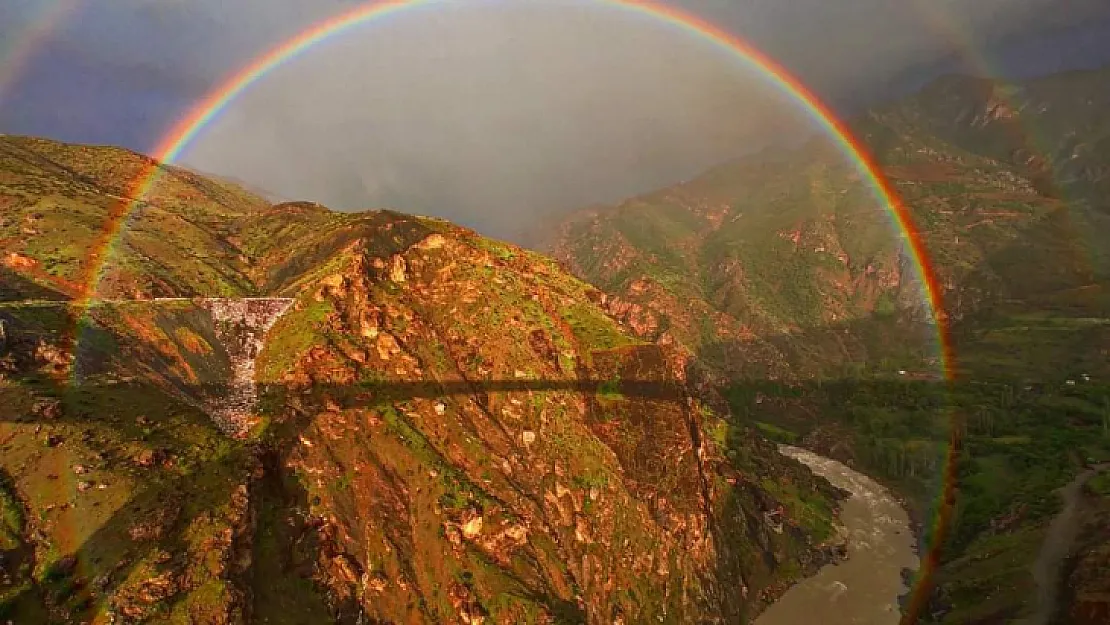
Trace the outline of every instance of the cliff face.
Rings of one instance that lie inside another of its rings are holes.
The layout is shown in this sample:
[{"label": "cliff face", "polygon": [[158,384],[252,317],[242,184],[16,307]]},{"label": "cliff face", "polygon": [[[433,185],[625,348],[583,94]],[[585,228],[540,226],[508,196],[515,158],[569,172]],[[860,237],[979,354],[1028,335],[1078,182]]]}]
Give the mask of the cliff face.
[{"label": "cliff face", "polygon": [[[205,259],[229,290],[263,297],[99,302],[87,308],[38,300],[0,304],[4,333],[0,470],[5,509],[13,510],[5,538],[0,613],[20,621],[350,622],[737,622],[754,613],[800,575],[833,556],[835,491],[753,433],[731,422],[688,350],[638,340],[605,314],[613,304],[546,258],[439,221],[385,212],[338,214],[308,203],[230,211],[201,203],[189,217],[234,260]],[[194,295],[203,286],[187,263],[157,268],[158,289],[143,290],[146,269],[132,241],[119,252],[136,263],[117,295]],[[31,241],[18,249],[31,262],[0,276],[11,292],[27,296],[36,288],[65,297],[31,267],[65,277],[78,265],[48,263]],[[36,153],[74,159],[90,150],[33,142]],[[73,199],[90,216],[107,216],[93,201]],[[164,197],[166,214],[186,215]]]}]

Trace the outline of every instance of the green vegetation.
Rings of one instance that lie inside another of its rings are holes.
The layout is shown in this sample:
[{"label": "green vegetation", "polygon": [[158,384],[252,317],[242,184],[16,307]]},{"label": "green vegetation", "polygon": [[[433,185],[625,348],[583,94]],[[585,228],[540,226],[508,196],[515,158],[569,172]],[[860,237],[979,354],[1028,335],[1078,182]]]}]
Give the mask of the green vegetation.
[{"label": "green vegetation", "polygon": [[573,330],[575,338],[587,353],[591,350],[610,349],[635,344],[636,341],[620,331],[616,325],[597,308],[583,302],[577,301],[570,305],[561,309],[560,313]]},{"label": "green vegetation", "polygon": [[[1110,337],[1110,272],[1107,159],[1107,128],[1104,100],[1110,70],[1067,73],[1011,86],[965,77],[945,77],[916,94],[857,119],[852,125],[900,196],[935,268],[954,342],[954,384],[941,382],[934,327],[923,321],[920,280],[902,238],[865,184],[830,142],[815,140],[801,149],[770,152],[727,163],[687,183],[616,206],[572,217],[549,247],[584,279],[658,316],[658,328],[641,329],[644,339],[675,338],[730,384],[727,393],[738,422],[774,441],[811,445],[850,460],[897,488],[921,520],[931,518],[948,471],[955,486],[953,524],[945,542],[933,611],[947,622],[1008,622],[1029,611],[1033,588],[1029,568],[1048,520],[1060,506],[1055,492],[1087,463],[1110,460],[1110,372],[1104,347]],[[709,436],[724,448],[735,443],[719,427],[707,426]],[[1101,476],[1087,490],[1098,493],[1105,483]],[[1031,133],[1038,137],[1037,150],[1024,143]]]},{"label": "green vegetation", "polygon": [[14,550],[21,546],[24,527],[22,504],[17,500],[9,479],[5,474],[0,474],[0,553]]},{"label": "green vegetation", "polygon": [[624,396],[621,392],[620,381],[619,377],[611,380],[606,380],[601,383],[598,388],[597,394],[599,398],[605,401],[618,401],[624,399]]},{"label": "green vegetation", "polygon": [[327,317],[335,311],[330,300],[303,302],[303,307],[298,310],[296,305],[277,321],[271,333],[274,338],[266,343],[257,360],[258,378],[263,381],[276,381],[280,379],[280,374],[290,369],[302,356],[306,351],[318,343],[319,337],[324,333]]},{"label": "green vegetation", "polygon": [[251,572],[254,596],[253,615],[259,624],[312,625],[329,620],[330,616],[327,606],[310,578],[297,571],[295,564],[304,564],[315,555],[308,545],[298,545],[298,537],[292,525],[295,517],[297,502],[281,495],[298,488],[292,479],[282,486],[272,479],[265,484],[259,509],[258,528],[254,536]]},{"label": "green vegetation", "polygon": [[[907,498],[917,519],[931,519],[942,491],[950,455],[956,502],[945,541],[937,579],[945,623],[964,623],[1028,610],[1033,584],[1030,570],[1048,521],[1060,508],[1055,491],[1073,478],[1082,463],[1110,457],[1110,440],[1105,435],[1106,407],[1110,394],[1110,369],[1088,347],[1101,344],[1109,331],[1086,307],[1073,307],[1069,318],[1058,306],[1054,315],[1030,312],[1030,304],[1022,304],[1019,314],[1007,315],[1001,310],[958,333],[955,351],[962,380],[951,383],[888,376],[790,384],[748,384],[734,386],[728,394],[736,412],[773,439],[787,442],[796,437],[847,443],[848,454],[861,467],[890,484]],[[1105,478],[1099,476],[1087,489],[1098,494]],[[991,601],[982,601],[988,588]],[[927,522],[926,532],[936,528]]]}]

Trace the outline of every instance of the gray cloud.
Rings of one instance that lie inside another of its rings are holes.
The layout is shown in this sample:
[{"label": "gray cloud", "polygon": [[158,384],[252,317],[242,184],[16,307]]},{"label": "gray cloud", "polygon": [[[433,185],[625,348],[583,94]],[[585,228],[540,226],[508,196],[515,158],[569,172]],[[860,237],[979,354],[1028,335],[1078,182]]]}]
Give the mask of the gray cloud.
[{"label": "gray cloud", "polygon": [[[338,208],[384,206],[442,215],[499,235],[509,235],[544,214],[598,201],[608,201],[684,178],[720,160],[811,129],[806,115],[734,58],[681,31],[591,0],[456,0],[422,6],[355,29],[317,47],[256,83],[191,145],[184,162],[204,170],[228,174],[287,197],[315,199]],[[0,112],[0,130],[19,132],[12,120],[36,129],[50,126],[49,114],[71,127],[82,120],[117,119],[120,107],[137,107],[143,115],[180,116],[161,104],[176,97],[183,106],[264,51],[318,21],[358,4],[342,0],[104,0],[82,4],[37,56],[40,62],[24,80],[24,93],[61,93],[57,77],[79,72],[97,96],[55,101],[39,115],[26,97]],[[1100,0],[912,0],[674,0],[680,6],[740,35],[791,69],[827,101],[854,105],[891,94],[907,72],[920,76],[934,64],[970,56],[968,67],[1023,38],[1110,20],[1110,3]],[[15,41],[51,3],[38,0],[13,0],[0,6],[0,41]],[[119,128],[120,141],[134,141],[126,128]]]},{"label": "gray cloud", "polygon": [[296,59],[257,83],[200,136],[185,156],[185,162],[210,171],[225,171],[289,197],[303,197],[341,208],[388,206],[449,217],[503,236],[528,225],[535,216],[598,201],[611,201],[696,172],[766,141],[768,130],[809,131],[808,121],[789,101],[729,53],[660,21],[579,2],[425,8],[363,26]]}]

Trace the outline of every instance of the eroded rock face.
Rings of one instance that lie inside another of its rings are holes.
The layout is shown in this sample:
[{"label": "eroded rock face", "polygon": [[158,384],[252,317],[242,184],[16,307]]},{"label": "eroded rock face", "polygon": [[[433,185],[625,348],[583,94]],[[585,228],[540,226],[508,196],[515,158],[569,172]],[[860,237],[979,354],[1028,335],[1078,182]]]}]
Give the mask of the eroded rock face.
[{"label": "eroded rock face", "polygon": [[[275,342],[296,331],[312,341],[294,360],[275,360],[267,348],[258,369],[283,381],[287,410],[272,415],[277,428],[297,427],[298,438],[282,462],[289,480],[298,480],[314,515],[303,530],[316,546],[306,564],[340,621],[510,623],[567,621],[597,623],[654,621],[662,614],[680,622],[742,622],[784,589],[789,570],[812,570],[827,556],[811,545],[798,519],[777,513],[778,530],[763,520],[784,503],[763,488],[764,480],[786,480],[821,497],[833,498],[758,437],[739,434],[738,467],[709,433],[727,428],[711,401],[695,390],[694,356],[679,346],[661,346],[637,339],[606,315],[605,295],[562,273],[549,260],[439,224],[434,232],[422,221],[400,216],[362,232],[366,245],[347,247],[347,258],[309,285],[272,334]],[[522,598],[504,601],[504,588],[520,588]]]},{"label": "eroded rock face", "polygon": [[257,390],[255,382],[255,363],[264,341],[265,334],[290,306],[294,300],[279,298],[237,298],[233,299],[204,299],[199,303],[210,312],[214,320],[217,336],[222,342],[230,358],[232,375],[226,391],[208,399],[206,408],[219,428],[231,436],[243,436],[250,427],[257,398]]}]

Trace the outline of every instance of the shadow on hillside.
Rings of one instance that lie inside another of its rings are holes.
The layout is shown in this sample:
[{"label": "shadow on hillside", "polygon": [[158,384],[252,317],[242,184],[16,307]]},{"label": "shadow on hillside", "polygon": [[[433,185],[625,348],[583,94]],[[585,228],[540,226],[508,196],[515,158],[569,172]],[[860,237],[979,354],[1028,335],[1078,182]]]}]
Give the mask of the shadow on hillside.
[{"label": "shadow on hillside", "polygon": [[[266,499],[281,510],[309,511],[308,494],[294,480],[286,479],[287,463],[304,433],[319,414],[329,411],[368,408],[406,400],[464,396],[479,404],[487,404],[492,394],[561,391],[590,395],[617,392],[626,397],[685,403],[688,390],[674,382],[650,380],[511,380],[464,382],[384,382],[353,385],[316,385],[306,389],[271,385],[259,390],[265,404],[285,406],[285,418],[272,424],[270,434],[257,441],[235,442],[226,453],[184,474],[169,471],[167,477],[141,482],[130,498],[86,539],[75,555],[77,562],[87,562],[104,572],[104,554],[123,552],[126,557],[107,573],[94,580],[81,578],[71,560],[45,572],[45,582],[25,590],[67,606],[90,606],[96,596],[108,596],[126,580],[144,558],[160,549],[177,559],[186,552],[190,523],[234,496],[239,484],[250,482],[250,458],[255,458],[264,470],[254,505],[262,505]],[[47,418],[26,414],[1,414],[0,421],[13,424],[87,427],[112,425],[101,420],[103,416],[81,411],[79,396],[85,392],[94,392],[109,403],[123,405],[161,389],[135,384],[116,384],[69,388],[38,377],[24,380],[34,386],[37,396],[63,398],[60,414]],[[168,499],[191,500],[199,482],[206,484],[203,500],[211,503],[193,506],[181,505],[181,513],[159,541],[135,542],[129,534],[146,515],[155,513]],[[732,391],[754,396],[775,391],[776,382],[752,383],[735,386]],[[141,444],[148,436],[142,429],[118,428],[122,444]],[[360,618],[357,604],[338,605],[339,622],[354,623]],[[822,392],[847,393],[859,391],[859,384],[824,382]],[[873,394],[892,393],[891,387],[905,382],[869,382]],[[586,615],[568,603],[561,608],[582,621]],[[226,474],[230,465],[243,473],[235,479],[216,479]],[[197,395],[220,392],[219,386],[191,389]],[[303,565],[289,559],[286,573],[293,576]],[[556,596],[537,596],[555,607],[562,604]],[[12,405],[4,391],[0,386],[0,405]],[[806,393],[808,386],[800,385],[793,392]],[[923,380],[921,385],[940,386]],[[108,459],[127,462],[128,458]]]},{"label": "shadow on hillside", "polygon": [[30,300],[64,301],[70,298],[58,291],[41,285],[6,267],[0,266],[0,304]]},{"label": "shadow on hillside", "polygon": [[[351,409],[416,399],[464,396],[487,406],[490,394],[562,391],[592,396],[600,392],[683,403],[696,386],[722,387],[710,377],[692,374],[688,384],[665,380],[556,380],[534,379],[447,381],[386,381],[347,385],[317,385],[310,387],[265,386],[259,390],[264,406],[280,406],[286,417],[276,420],[262,439],[232,443],[226,452],[194,470],[142,484],[126,503],[87,538],[77,552],[77,559],[94,561],[122,545],[128,557],[100,579],[80,579],[70,564],[47,572],[43,584],[29,586],[25,593],[55,598],[54,603],[88,608],[96,596],[108,596],[130,576],[145,556],[163,547],[171,554],[185,553],[189,523],[222,501],[231,500],[238,485],[250,479],[249,459],[261,464],[263,477],[257,496],[284,509],[308,510],[307,492],[283,477],[288,458],[317,415],[328,410]],[[708,345],[696,356],[707,362],[738,361],[737,376],[727,389],[731,396],[747,400],[755,412],[776,409],[771,401],[762,405],[759,398],[770,395],[817,396],[836,402],[859,394],[895,398],[905,396],[943,398],[947,387],[936,359],[936,328],[922,323],[909,336],[903,319],[892,316],[858,320],[750,341],[730,341]],[[81,407],[80,394],[95,391],[107,404],[127,406],[146,394],[162,395],[167,403],[176,402],[159,387],[139,384],[107,383],[73,387],[37,373],[26,373],[21,378],[37,395],[62,399],[60,414],[38,416],[0,408],[0,422],[33,426],[59,424],[88,428],[95,425],[114,428],[123,443],[143,444],[149,433],[140,428],[123,427]],[[159,541],[134,541],[129,534],[137,512],[156,509],[168,496],[189,500],[198,480],[222,474],[236,457],[243,474],[236,479],[206,480],[206,486],[216,484],[214,492],[205,492],[205,500],[218,503],[192,506],[190,513],[182,513]],[[1015,246],[1000,250],[978,269],[986,286],[981,295],[989,300],[999,296],[994,277],[1003,274],[1008,281],[1037,267],[1026,249]],[[1054,287],[1080,287],[1088,275],[1079,262],[1078,271],[1053,269],[1040,280],[1026,282],[1020,291],[1007,293],[1027,300],[1050,297]],[[0,269],[0,298],[63,299],[60,295]],[[341,622],[355,622],[359,617],[355,604],[339,606]],[[219,395],[221,386],[188,389],[188,396],[201,397]],[[14,362],[14,370],[33,371],[32,345],[26,345],[25,363]],[[0,406],[17,405],[6,395],[12,388],[0,386]],[[1088,314],[1102,304],[1077,305],[1075,314]],[[759,415],[745,414],[733,422],[746,427]],[[915,604],[904,623],[916,622],[919,605]],[[9,358],[21,358],[9,339]],[[295,575],[296,563],[287,562],[288,574]],[[1067,237],[1054,239],[1066,248]],[[980,318],[988,309],[967,317]],[[181,410],[197,410],[180,403]],[[928,588],[927,577],[919,587]],[[558,603],[552,596],[542,600]]]},{"label": "shadow on hillside", "polygon": [[[201,505],[177,519],[160,542],[134,542],[128,534],[138,511],[155,510],[167,497],[189,499],[199,479],[206,482],[205,501],[229,501],[238,485],[249,480],[249,463],[231,461],[255,459],[264,469],[257,496],[283,510],[309,510],[307,493],[292,480],[284,479],[287,463],[302,435],[322,412],[372,407],[387,403],[461,395],[487,407],[491,394],[569,391],[591,397],[603,393],[683,403],[698,385],[720,386],[691,368],[689,384],[670,380],[537,379],[367,382],[353,385],[263,386],[258,391],[264,406],[279,406],[286,416],[275,420],[261,440],[234,442],[225,454],[192,471],[143,484],[79,549],[76,558],[94,560],[124,544],[128,559],[102,580],[77,579],[71,567],[49,572],[42,588],[30,587],[27,592],[51,597],[66,591],[87,597],[108,595],[128,578],[142,558],[160,548],[172,553],[184,553],[189,523],[209,509]],[[928,355],[929,326],[924,328],[923,340],[910,350],[896,320],[875,318],[765,339],[779,357],[821,364],[821,374],[800,367],[792,381],[771,377],[757,362],[746,379],[730,384],[727,389],[735,407],[745,402],[752,410],[736,415],[735,424],[750,428],[768,412],[782,409],[782,403],[760,401],[761,397],[821,398],[821,402],[847,402],[858,396],[932,402],[942,407],[949,387],[935,366],[910,367],[907,363]],[[61,414],[40,416],[0,409],[0,422],[32,426],[67,425],[85,429],[95,426],[113,428],[123,443],[144,444],[149,433],[140,428],[126,427],[82,406],[81,394],[95,392],[106,405],[128,406],[144,395],[156,394],[185,411],[197,411],[164,394],[164,389],[149,384],[92,382],[74,388],[34,372],[21,377],[39,396],[62,398]],[[738,342],[708,346],[703,355],[744,354],[750,345]],[[187,388],[189,397],[212,397],[224,391],[220,385]],[[888,360],[885,375],[849,363]],[[355,622],[359,616],[356,605],[340,606],[341,622]],[[222,481],[205,477],[225,474],[229,465],[240,467],[241,477]],[[3,395],[12,391],[0,385],[0,406],[17,405]],[[33,356],[24,349],[26,362],[16,368],[31,372]],[[289,560],[287,573],[294,576],[301,567]],[[826,365],[842,360],[839,369]],[[66,606],[77,600],[65,595]],[[167,445],[188,446],[188,440]]]}]

